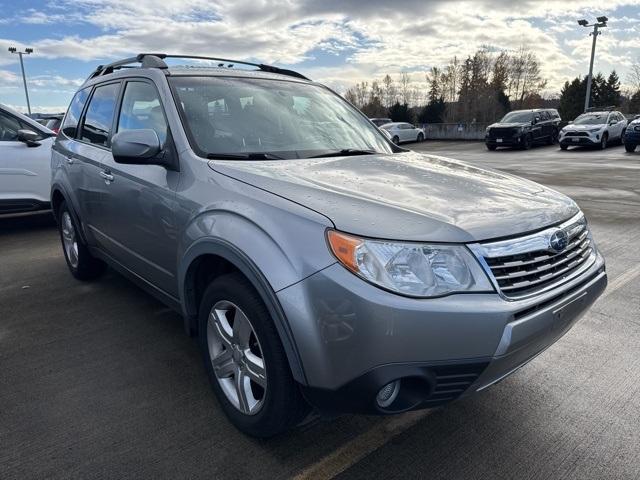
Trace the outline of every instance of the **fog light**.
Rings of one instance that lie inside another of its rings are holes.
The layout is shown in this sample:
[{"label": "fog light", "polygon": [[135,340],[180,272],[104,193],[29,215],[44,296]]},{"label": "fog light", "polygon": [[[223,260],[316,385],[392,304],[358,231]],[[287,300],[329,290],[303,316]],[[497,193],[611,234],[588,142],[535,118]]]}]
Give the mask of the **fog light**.
[{"label": "fog light", "polygon": [[380,389],[377,395],[376,400],[379,407],[384,408],[388,407],[393,403],[397,396],[399,392],[400,384],[400,380],[396,380],[387,384]]}]

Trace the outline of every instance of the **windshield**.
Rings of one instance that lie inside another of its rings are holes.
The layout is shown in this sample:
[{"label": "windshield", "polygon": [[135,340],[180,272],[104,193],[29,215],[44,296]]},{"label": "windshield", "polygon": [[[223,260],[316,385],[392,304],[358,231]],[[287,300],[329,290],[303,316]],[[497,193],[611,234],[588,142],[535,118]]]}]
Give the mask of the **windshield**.
[{"label": "windshield", "polygon": [[576,125],[598,125],[606,123],[607,114],[584,114],[579,116],[572,122]]},{"label": "windshield", "polygon": [[175,90],[196,150],[208,157],[257,159],[276,158],[290,159],[315,157],[340,153],[392,153],[392,148],[384,136],[363,116],[339,96],[320,86],[289,81],[228,77],[185,77],[168,78]]},{"label": "windshield", "polygon": [[500,123],[527,123],[532,121],[532,112],[510,112],[501,119]]}]

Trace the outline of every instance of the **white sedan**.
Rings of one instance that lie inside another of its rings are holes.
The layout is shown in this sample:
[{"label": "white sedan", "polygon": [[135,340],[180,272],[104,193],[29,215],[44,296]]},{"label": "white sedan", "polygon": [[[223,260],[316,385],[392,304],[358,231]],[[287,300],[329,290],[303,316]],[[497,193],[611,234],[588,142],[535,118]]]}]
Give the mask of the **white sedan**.
[{"label": "white sedan", "polygon": [[385,124],[380,127],[389,133],[392,140],[396,145],[402,142],[422,142],[425,138],[424,129],[418,128],[411,124],[402,122],[394,122]]},{"label": "white sedan", "polygon": [[44,210],[49,208],[50,196],[51,169],[50,165],[51,149],[55,137],[55,133],[31,119],[5,106],[0,105],[0,215],[5,214]]}]

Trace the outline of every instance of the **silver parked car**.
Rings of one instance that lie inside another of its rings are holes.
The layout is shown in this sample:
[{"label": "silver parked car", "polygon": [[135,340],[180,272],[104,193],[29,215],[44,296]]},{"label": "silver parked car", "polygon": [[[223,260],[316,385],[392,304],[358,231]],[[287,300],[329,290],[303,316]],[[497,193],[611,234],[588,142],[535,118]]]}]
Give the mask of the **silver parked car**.
[{"label": "silver parked car", "polygon": [[224,411],[238,428],[251,435],[270,436],[296,425],[312,411],[390,414],[439,405],[486,388],[519,368],[564,335],[603,291],[607,282],[604,260],[594,242],[583,213],[572,200],[555,191],[511,175],[485,170],[458,161],[406,151],[394,145],[366,117],[335,93],[293,71],[250,63],[255,70],[232,68],[168,68],[163,54],[143,54],[98,68],[74,96],[53,149],[51,200],[58,222],[65,259],[72,274],[81,281],[96,278],[108,264],[184,315],[185,331],[198,337],[210,383]]},{"label": "silver parked car", "polygon": [[603,111],[591,110],[580,115],[561,130],[559,140],[561,149],[566,150],[570,146],[594,146],[604,150],[612,141],[623,142],[628,122],[625,116],[621,113],[617,111],[601,110]]},{"label": "silver parked car", "polygon": [[398,144],[402,142],[422,142],[425,138],[424,130],[406,122],[395,122],[382,125],[380,128],[388,132],[394,144]]}]

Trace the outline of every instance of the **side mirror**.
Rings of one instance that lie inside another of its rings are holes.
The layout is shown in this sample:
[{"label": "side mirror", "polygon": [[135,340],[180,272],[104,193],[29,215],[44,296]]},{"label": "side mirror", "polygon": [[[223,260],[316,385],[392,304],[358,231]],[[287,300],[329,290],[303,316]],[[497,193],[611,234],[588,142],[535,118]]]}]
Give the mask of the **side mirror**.
[{"label": "side mirror", "polygon": [[165,159],[160,156],[161,148],[160,142],[157,133],[151,129],[134,129],[116,133],[112,138],[111,145],[112,154],[116,163],[127,164],[150,165],[166,165]]},{"label": "side mirror", "polygon": [[533,120],[532,123],[534,125],[540,122],[540,117],[536,116]]},{"label": "side mirror", "polygon": [[39,134],[31,130],[25,129],[20,129],[17,133],[17,139],[20,141],[25,143],[28,147],[33,147],[41,145],[37,140],[39,139]]}]

